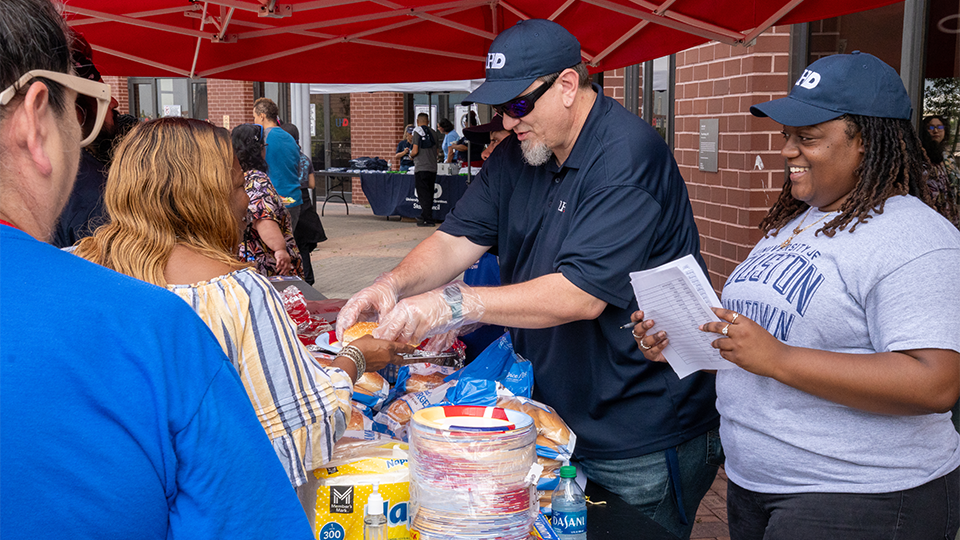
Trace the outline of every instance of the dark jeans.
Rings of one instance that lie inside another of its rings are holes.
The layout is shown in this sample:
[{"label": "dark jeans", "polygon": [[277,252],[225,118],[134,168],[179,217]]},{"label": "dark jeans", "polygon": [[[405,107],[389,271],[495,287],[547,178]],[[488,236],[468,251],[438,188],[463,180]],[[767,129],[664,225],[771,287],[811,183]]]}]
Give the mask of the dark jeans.
[{"label": "dark jeans", "polygon": [[419,203],[421,207],[421,219],[428,221],[433,221],[432,209],[434,198],[435,186],[437,175],[436,171],[416,171],[414,175],[415,177],[415,186]]},{"label": "dark jeans", "polygon": [[[591,481],[616,494],[681,539],[689,539],[700,502],[714,481],[722,456],[719,438],[716,429],[675,447],[678,459],[680,482],[687,523],[682,523],[676,500],[676,494],[668,467],[665,450],[633,458],[614,460],[580,459],[579,463],[586,477]],[[638,531],[637,538],[643,538],[643,531]]]},{"label": "dark jeans", "polygon": [[731,540],[955,540],[960,521],[960,468],[945,476],[918,487],[904,491],[875,494],[823,493],[771,494],[755,493],[728,481],[727,506]]}]

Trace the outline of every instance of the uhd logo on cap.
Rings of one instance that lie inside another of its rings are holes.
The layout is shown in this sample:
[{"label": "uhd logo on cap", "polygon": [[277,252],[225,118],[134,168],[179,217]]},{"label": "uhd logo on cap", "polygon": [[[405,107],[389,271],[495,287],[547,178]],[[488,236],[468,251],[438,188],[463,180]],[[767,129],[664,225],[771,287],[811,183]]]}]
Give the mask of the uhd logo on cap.
[{"label": "uhd logo on cap", "polygon": [[804,72],[795,84],[807,89],[812,89],[817,86],[821,79],[821,75],[818,73],[808,69],[804,71]]},{"label": "uhd logo on cap", "polygon": [[503,68],[506,62],[505,54],[501,53],[488,53],[487,58],[486,69],[499,69]]}]

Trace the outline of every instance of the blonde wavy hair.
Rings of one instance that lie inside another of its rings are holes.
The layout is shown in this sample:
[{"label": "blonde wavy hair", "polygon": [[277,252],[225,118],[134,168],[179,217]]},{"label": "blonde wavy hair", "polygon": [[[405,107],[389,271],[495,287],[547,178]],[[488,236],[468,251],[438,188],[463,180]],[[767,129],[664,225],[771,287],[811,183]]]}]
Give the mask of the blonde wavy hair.
[{"label": "blonde wavy hair", "polygon": [[198,253],[237,268],[248,266],[237,260],[236,251],[240,241],[240,226],[229,202],[235,184],[233,176],[234,152],[228,131],[204,121],[175,117],[166,117],[141,123],[127,135],[116,150],[106,184],[104,201],[109,220],[91,236],[82,240],[73,253],[93,262],[130,276],[165,287],[164,270],[174,247],[179,244],[188,246]]}]

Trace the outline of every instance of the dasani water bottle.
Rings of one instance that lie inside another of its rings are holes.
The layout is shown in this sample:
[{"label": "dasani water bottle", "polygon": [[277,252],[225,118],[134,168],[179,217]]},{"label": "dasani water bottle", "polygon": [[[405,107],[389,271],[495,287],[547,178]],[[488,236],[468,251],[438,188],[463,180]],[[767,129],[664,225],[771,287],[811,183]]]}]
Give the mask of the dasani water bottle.
[{"label": "dasani water bottle", "polygon": [[586,502],[584,493],[576,482],[576,467],[567,465],[560,468],[561,480],[553,492],[551,501],[552,511],[551,525],[561,540],[586,540]]}]

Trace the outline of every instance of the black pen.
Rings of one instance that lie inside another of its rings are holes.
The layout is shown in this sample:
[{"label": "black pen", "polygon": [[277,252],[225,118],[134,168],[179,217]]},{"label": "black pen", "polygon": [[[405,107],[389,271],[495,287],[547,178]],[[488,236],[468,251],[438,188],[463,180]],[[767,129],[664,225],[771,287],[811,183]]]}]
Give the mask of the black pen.
[{"label": "black pen", "polygon": [[622,329],[633,329],[638,323],[639,322],[634,322],[632,321],[620,327]]}]

